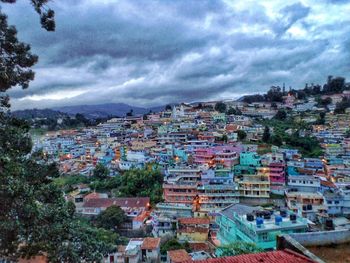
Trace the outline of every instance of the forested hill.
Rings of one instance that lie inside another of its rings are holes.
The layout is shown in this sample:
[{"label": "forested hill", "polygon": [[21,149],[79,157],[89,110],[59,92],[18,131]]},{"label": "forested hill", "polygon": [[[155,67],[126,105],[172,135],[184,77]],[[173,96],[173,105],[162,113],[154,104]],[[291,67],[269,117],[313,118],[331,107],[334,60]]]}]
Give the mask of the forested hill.
[{"label": "forested hill", "polygon": [[68,114],[58,111],[50,109],[26,109],[28,110],[23,110],[13,111],[11,114],[15,117],[27,120],[38,119],[56,119],[61,118],[68,117]]}]

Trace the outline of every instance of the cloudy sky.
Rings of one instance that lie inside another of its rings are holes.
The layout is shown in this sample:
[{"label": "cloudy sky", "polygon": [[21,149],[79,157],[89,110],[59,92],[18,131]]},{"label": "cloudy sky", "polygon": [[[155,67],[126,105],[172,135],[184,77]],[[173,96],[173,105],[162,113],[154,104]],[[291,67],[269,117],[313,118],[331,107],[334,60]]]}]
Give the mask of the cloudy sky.
[{"label": "cloudy sky", "polygon": [[41,29],[37,15],[26,0],[20,0],[14,5],[2,4],[2,10],[8,14],[10,23],[17,25],[20,39],[31,44],[34,52],[39,55],[39,63],[35,66],[36,78],[28,90],[14,89],[10,92],[13,109],[53,107],[57,106],[122,102],[137,106],[156,106],[172,102],[209,100],[237,98],[242,95],[265,91],[272,85],[281,85],[284,81],[287,87],[299,88],[308,83],[324,83],[328,75],[350,77],[350,1],[332,0],[307,0],[299,1],[287,0],[245,1],[231,0],[161,0],[157,1],[145,0],[54,0],[49,6],[56,11],[56,32],[47,32]]}]

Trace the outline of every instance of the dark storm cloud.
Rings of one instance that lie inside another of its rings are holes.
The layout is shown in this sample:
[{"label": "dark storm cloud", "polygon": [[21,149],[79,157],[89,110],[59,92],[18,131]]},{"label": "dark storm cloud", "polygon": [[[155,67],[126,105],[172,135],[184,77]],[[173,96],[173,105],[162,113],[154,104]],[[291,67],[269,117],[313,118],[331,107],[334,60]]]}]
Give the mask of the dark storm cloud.
[{"label": "dark storm cloud", "polygon": [[56,11],[57,30],[53,33],[46,32],[40,28],[38,16],[26,1],[20,1],[15,5],[4,5],[3,9],[9,16],[9,21],[18,27],[20,38],[31,44],[34,52],[40,55],[40,60],[36,67],[36,79],[27,91],[15,89],[9,93],[13,99],[12,103],[15,108],[43,107],[82,104],[92,104],[112,102],[124,102],[135,105],[157,105],[172,102],[207,100],[225,97],[236,97],[243,94],[266,91],[271,85],[280,85],[284,82],[297,88],[304,86],[305,82],[322,83],[329,74],[348,77],[350,56],[349,36],[350,20],[347,15],[350,10],[350,5],[343,1],[281,1],[228,1],[210,0],[206,1],[170,0],[155,1],[143,0],[128,1],[96,0],[62,0],[51,2],[50,6]]},{"label": "dark storm cloud", "polygon": [[279,19],[273,22],[272,27],[277,36],[279,37],[281,36],[296,23],[304,18],[309,14],[310,10],[310,8],[305,6],[302,4],[298,2],[284,7],[279,10],[280,15]]}]

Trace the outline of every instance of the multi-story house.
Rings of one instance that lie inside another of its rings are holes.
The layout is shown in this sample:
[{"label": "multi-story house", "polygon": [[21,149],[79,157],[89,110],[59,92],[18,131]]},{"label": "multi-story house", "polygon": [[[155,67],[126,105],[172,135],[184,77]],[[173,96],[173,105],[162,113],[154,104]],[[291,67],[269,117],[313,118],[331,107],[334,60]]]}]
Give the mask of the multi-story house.
[{"label": "multi-story house", "polygon": [[199,206],[201,211],[218,211],[232,204],[239,202],[239,195],[235,188],[235,183],[229,184],[217,184],[219,185],[212,184],[202,185],[197,188],[198,192],[199,202]]},{"label": "multi-story house", "polygon": [[324,203],[324,198],[322,194],[318,193],[293,192],[286,192],[285,196],[288,209],[292,210],[294,212],[299,215],[312,221],[316,221],[318,214],[326,214],[327,208]]},{"label": "multi-story house", "polygon": [[[277,235],[304,232],[307,230],[308,226],[307,221],[296,214],[288,211],[273,212],[269,211],[259,210],[259,208],[239,204],[235,204],[221,211],[216,218],[216,222],[219,226],[219,231],[217,234],[217,238],[221,245],[228,245],[236,241],[247,242],[256,244],[259,247],[263,249],[274,249],[276,246],[276,239]],[[219,250],[217,254],[221,254]]]},{"label": "multi-story house", "polygon": [[201,170],[197,168],[184,167],[178,168],[168,168],[167,175],[165,179],[165,183],[163,185],[163,194],[165,202],[176,203],[181,203],[192,204],[193,201],[197,194],[197,187],[201,178]]},{"label": "multi-story house", "polygon": [[266,172],[262,170],[261,170],[256,174],[252,174],[250,175],[246,174],[242,175],[240,179],[237,180],[239,192],[240,196],[244,198],[269,198],[270,196],[270,182],[269,173]]},{"label": "multi-story house", "polygon": [[220,165],[221,165],[227,168],[231,168],[235,165],[239,163],[239,155],[238,153],[239,149],[238,147],[228,146],[217,146],[213,148],[214,154],[214,158],[215,164]]},{"label": "multi-story house", "polygon": [[271,192],[275,193],[276,194],[283,194],[285,189],[286,181],[285,168],[285,164],[280,162],[275,162],[277,163],[270,163],[267,169],[268,169],[269,173],[270,183]]},{"label": "multi-story house", "polygon": [[343,197],[340,192],[336,191],[325,191],[323,192],[324,200],[324,204],[326,205],[327,209],[327,214],[333,216],[340,215],[343,213],[343,209],[344,205]]},{"label": "multi-story house", "polygon": [[320,178],[316,177],[317,176],[301,175],[291,175],[293,176],[288,176],[288,180],[287,185],[288,185],[288,189],[294,190],[302,192],[316,192],[320,191],[320,186],[321,188],[320,182]]},{"label": "multi-story house", "polygon": [[177,203],[193,204],[195,200],[198,200],[198,207],[193,209],[204,211],[216,211],[238,201],[237,189],[233,180],[233,173],[228,169],[213,169],[201,170],[196,168],[184,167],[182,168],[169,168],[167,172],[166,182],[163,186],[164,198],[166,202]]},{"label": "multi-story house", "polygon": [[181,241],[203,242],[207,241],[208,239],[209,229],[210,219],[208,218],[179,218],[178,220],[177,233],[177,238]]},{"label": "multi-story house", "polygon": [[339,186],[339,190],[343,200],[343,204],[342,213],[345,215],[349,215],[350,213],[350,185],[348,184],[344,184],[340,185],[337,186]]},{"label": "multi-story house", "polygon": [[200,165],[206,165],[210,167],[213,167],[215,163],[214,158],[214,151],[210,148],[199,148],[194,150],[194,154],[193,155],[194,159],[194,163]]},{"label": "multi-story house", "polygon": [[128,244],[123,252],[124,253],[115,253],[117,254],[121,254],[117,257],[113,257],[113,261],[106,261],[112,263],[116,262],[141,263],[143,262],[148,263],[160,263],[160,238],[154,238],[148,237],[146,238],[134,238],[130,239]]}]

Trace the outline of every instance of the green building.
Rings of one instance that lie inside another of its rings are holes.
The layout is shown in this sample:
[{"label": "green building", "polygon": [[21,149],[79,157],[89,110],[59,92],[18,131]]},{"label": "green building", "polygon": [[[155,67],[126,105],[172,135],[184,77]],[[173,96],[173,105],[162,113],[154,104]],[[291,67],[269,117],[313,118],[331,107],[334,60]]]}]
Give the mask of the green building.
[{"label": "green building", "polygon": [[233,204],[220,212],[220,215],[216,217],[216,222],[219,227],[217,238],[220,242],[220,245],[227,245],[234,242],[239,241],[254,243],[260,248],[268,250],[275,249],[276,245],[276,235],[305,232],[308,228],[307,219],[300,217],[295,214],[288,211],[270,213],[270,211],[259,209],[259,207],[253,207],[240,204]]},{"label": "green building", "polygon": [[240,154],[240,165],[243,166],[252,166],[256,167],[261,166],[261,159],[259,155],[257,153],[253,152],[243,152],[241,153]]}]

